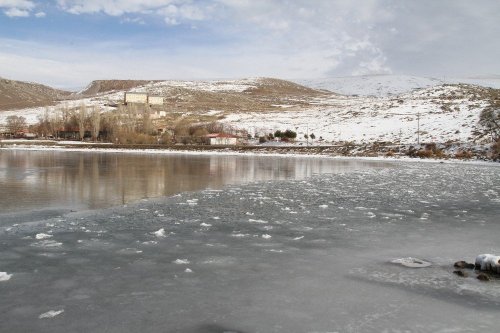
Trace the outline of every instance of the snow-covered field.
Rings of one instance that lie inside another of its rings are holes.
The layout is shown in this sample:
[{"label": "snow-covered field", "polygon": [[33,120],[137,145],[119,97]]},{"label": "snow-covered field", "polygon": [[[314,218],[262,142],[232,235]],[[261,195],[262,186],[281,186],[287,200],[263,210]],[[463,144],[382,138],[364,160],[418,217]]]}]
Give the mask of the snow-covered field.
[{"label": "snow-covered field", "polygon": [[485,104],[480,101],[473,100],[466,95],[462,98],[457,98],[447,104],[449,111],[444,112],[441,108],[443,104],[439,99],[440,95],[461,94],[461,88],[456,86],[438,86],[400,95],[398,98],[380,97],[356,97],[334,96],[317,100],[316,105],[306,110],[279,112],[271,112],[237,113],[229,115],[224,121],[229,124],[238,128],[250,130],[251,134],[263,135],[268,133],[272,133],[277,129],[283,130],[288,129],[297,131],[299,139],[303,140],[305,134],[315,134],[316,139],[322,138],[327,141],[347,141],[359,143],[379,141],[399,142],[406,144],[416,143],[419,139],[418,130],[420,130],[420,142],[445,142],[449,141],[464,142],[472,141],[472,133],[478,126],[479,115]]}]

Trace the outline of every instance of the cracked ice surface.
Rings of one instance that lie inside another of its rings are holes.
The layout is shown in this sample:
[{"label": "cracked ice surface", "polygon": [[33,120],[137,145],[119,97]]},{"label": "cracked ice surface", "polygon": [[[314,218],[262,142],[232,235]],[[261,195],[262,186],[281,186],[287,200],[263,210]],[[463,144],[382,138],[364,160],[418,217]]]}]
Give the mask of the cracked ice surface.
[{"label": "cracked ice surface", "polygon": [[[106,209],[67,214],[63,219],[48,219],[28,224],[19,224],[0,234],[0,270],[16,276],[1,285],[0,331],[189,332],[289,332],[328,331],[351,332],[410,331],[428,332],[445,331],[461,332],[496,328],[500,323],[500,285],[498,281],[483,283],[473,278],[460,278],[453,274],[453,262],[462,259],[472,261],[477,253],[499,253],[500,175],[499,166],[395,163],[391,166],[330,175],[318,175],[300,180],[271,181],[228,186],[223,190],[206,190]],[[432,265],[416,269],[390,263],[417,257]],[[36,319],[49,308],[64,308],[64,314],[42,324]],[[33,234],[52,234],[50,240],[35,240]],[[154,234],[163,229],[162,238]]]}]

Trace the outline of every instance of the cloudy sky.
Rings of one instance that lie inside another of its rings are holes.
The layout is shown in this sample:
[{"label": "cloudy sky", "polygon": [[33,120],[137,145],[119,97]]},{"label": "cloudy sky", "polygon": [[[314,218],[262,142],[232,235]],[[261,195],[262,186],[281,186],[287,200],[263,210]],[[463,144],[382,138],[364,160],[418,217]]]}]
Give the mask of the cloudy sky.
[{"label": "cloudy sky", "polygon": [[0,0],[0,77],[39,82],[62,88],[82,87],[93,79],[180,79],[233,78],[263,76],[285,78],[313,78],[370,74],[401,74],[434,77],[462,77],[500,75],[500,0],[187,0]]}]

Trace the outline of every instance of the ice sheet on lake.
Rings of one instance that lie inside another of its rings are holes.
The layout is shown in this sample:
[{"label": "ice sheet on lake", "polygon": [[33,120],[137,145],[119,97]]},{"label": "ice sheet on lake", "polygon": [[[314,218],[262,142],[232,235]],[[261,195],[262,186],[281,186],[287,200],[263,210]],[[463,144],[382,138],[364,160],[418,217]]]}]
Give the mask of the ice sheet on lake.
[{"label": "ice sheet on lake", "polygon": [[[229,186],[223,191],[201,191],[100,210],[70,214],[63,219],[49,218],[38,223],[20,224],[0,237],[0,267],[3,272],[15,272],[16,289],[3,292],[0,308],[6,319],[0,325],[4,331],[36,331],[36,325],[29,320],[45,310],[48,304],[79,308],[78,316],[71,316],[72,325],[83,327],[97,323],[87,331],[99,331],[106,324],[130,332],[140,330],[139,322],[151,323],[152,330],[200,332],[192,327],[204,327],[215,319],[225,318],[228,327],[241,327],[241,331],[282,332],[305,331],[356,331],[354,313],[367,322],[372,331],[404,331],[417,326],[421,332],[441,331],[460,323],[465,329],[482,323],[482,329],[496,329],[500,322],[492,313],[500,310],[498,281],[483,283],[473,277],[461,278],[453,274],[453,263],[458,260],[473,260],[477,253],[500,253],[498,245],[500,202],[492,201],[492,191],[500,192],[500,174],[497,167],[467,165],[394,163],[392,167],[382,167],[342,174],[312,176],[307,181],[295,180]],[[404,267],[401,262],[416,263],[414,257],[433,264],[419,269]],[[397,315],[383,317],[381,306],[391,314],[389,303],[398,310]],[[50,239],[33,239],[39,234],[53,235]],[[420,309],[428,309],[424,317],[418,315]],[[156,233],[167,235],[167,239],[158,239]],[[4,283],[2,287],[12,288],[13,283]],[[59,320],[69,320],[69,312]],[[54,332],[64,332],[64,327],[56,328]],[[400,264],[389,263],[398,257]]]}]

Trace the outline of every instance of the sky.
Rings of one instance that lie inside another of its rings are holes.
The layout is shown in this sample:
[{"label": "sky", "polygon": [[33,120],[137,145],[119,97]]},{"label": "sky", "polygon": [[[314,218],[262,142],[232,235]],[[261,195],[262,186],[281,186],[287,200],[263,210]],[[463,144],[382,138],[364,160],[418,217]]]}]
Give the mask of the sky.
[{"label": "sky", "polygon": [[18,80],[38,82],[59,88],[73,89],[83,87],[95,79],[203,79],[257,77],[274,77],[286,79],[307,79],[374,74],[412,75],[430,77],[466,77],[500,75],[500,0],[186,0],[0,0],[0,77]]}]

